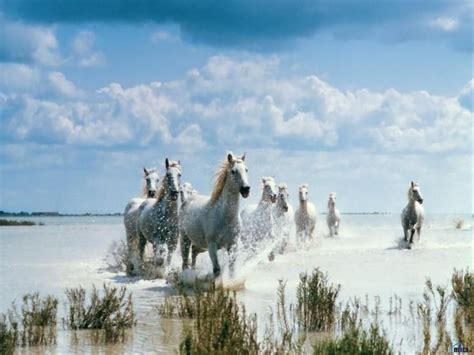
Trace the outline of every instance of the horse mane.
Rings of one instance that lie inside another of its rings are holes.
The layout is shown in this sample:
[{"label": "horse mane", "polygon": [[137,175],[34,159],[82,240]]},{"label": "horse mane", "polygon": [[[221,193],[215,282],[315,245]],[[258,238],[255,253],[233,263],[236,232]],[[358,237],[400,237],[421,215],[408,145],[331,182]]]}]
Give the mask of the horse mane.
[{"label": "horse mane", "polygon": [[288,187],[286,183],[280,183],[278,186],[279,189],[282,190],[288,190]]},{"label": "horse mane", "polygon": [[234,158],[233,162],[229,162],[227,158],[217,170],[215,176],[215,180],[213,189],[210,200],[211,205],[215,204],[221,195],[224,188],[229,170],[235,163],[242,162],[242,158]]},{"label": "horse mane", "polygon": [[[166,192],[168,188],[168,180],[165,175],[161,181],[161,185],[158,191],[156,198],[157,202],[156,200],[156,203],[162,202],[161,201],[165,195]],[[169,163],[169,167],[176,167],[181,170],[179,162],[171,161]]]}]

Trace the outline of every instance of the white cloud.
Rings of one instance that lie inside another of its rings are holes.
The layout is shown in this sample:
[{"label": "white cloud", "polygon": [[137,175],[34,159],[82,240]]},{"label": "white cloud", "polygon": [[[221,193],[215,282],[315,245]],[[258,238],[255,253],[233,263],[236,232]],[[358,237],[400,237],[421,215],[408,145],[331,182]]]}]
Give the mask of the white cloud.
[{"label": "white cloud", "polygon": [[151,41],[156,44],[162,43],[165,42],[177,42],[179,39],[179,37],[168,32],[166,31],[161,30],[154,32],[151,36]]},{"label": "white cloud", "polygon": [[252,60],[235,60],[229,57],[211,57],[204,67],[190,70],[182,80],[144,84],[126,88],[115,82],[93,93],[83,94],[59,72],[50,74],[49,81],[63,97],[54,101],[27,96],[20,99],[7,96],[3,105],[10,105],[10,132],[21,139],[33,139],[50,135],[52,139],[84,144],[125,144],[144,145],[152,143],[167,146],[174,144],[182,145],[184,149],[202,149],[213,146],[226,149],[230,146],[272,146],[279,143],[289,144],[291,149],[306,147],[329,149],[369,149],[385,153],[408,152],[438,153],[463,152],[471,149],[471,125],[474,114],[461,105],[461,97],[470,89],[464,89],[459,97],[443,97],[420,91],[404,93],[393,89],[377,92],[364,89],[343,91],[316,76],[286,78],[279,70],[279,60],[275,57],[258,57]]},{"label": "white cloud", "polygon": [[78,63],[80,66],[87,67],[105,65],[105,56],[101,52],[96,49],[96,38],[94,32],[90,31],[80,31],[77,35],[73,41],[72,46],[74,52],[77,58]]},{"label": "white cloud", "polygon": [[0,26],[2,29],[2,38],[0,42],[0,59],[5,62],[30,63],[37,63],[42,65],[53,66],[61,64],[62,60],[59,52],[58,43],[53,28],[49,27],[35,26],[26,25],[20,22],[10,21],[0,15]]},{"label": "white cloud", "polygon": [[1,77],[0,86],[6,91],[16,90],[29,91],[33,89],[37,88],[41,78],[40,71],[36,68],[25,64],[11,63],[0,63],[0,69]]},{"label": "white cloud", "polygon": [[466,108],[468,109],[472,112],[473,111],[474,99],[474,79],[472,79],[464,86],[459,94],[458,99],[461,105]]},{"label": "white cloud", "polygon": [[57,93],[66,97],[74,98],[75,97],[81,97],[84,93],[76,87],[73,82],[69,81],[64,75],[63,73],[59,72],[52,72],[48,74],[48,79],[52,87]]},{"label": "white cloud", "polygon": [[431,25],[435,28],[438,28],[444,31],[448,32],[453,31],[457,29],[459,25],[459,21],[457,19],[449,17],[437,17],[437,18],[431,21]]}]

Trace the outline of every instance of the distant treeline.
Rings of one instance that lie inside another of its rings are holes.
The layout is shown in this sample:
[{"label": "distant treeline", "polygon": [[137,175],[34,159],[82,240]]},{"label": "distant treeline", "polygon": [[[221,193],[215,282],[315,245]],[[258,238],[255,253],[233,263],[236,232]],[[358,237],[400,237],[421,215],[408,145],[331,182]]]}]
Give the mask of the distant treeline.
[{"label": "distant treeline", "polygon": [[54,211],[52,212],[23,212],[25,211],[17,212],[10,212],[0,211],[0,217],[64,217],[87,216],[120,216],[123,214],[118,212],[116,213],[88,213],[76,214],[74,213],[70,214],[66,214]]}]

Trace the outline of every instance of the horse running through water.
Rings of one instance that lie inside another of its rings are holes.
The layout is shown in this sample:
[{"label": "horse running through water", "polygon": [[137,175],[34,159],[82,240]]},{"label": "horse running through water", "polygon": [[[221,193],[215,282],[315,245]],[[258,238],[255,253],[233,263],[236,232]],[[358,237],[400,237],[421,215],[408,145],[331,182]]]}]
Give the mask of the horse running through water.
[{"label": "horse running through water", "polygon": [[244,246],[254,249],[256,244],[264,240],[269,240],[274,238],[274,228],[273,207],[277,199],[277,189],[275,181],[273,177],[262,177],[262,186],[263,186],[261,198],[257,206],[249,206],[241,211],[242,225],[242,239]]},{"label": "horse running through water", "polygon": [[178,202],[181,172],[181,166],[179,161],[170,161],[166,157],[165,164],[166,172],[164,176],[159,190],[155,198],[147,199],[140,207],[140,214],[138,222],[139,248],[140,261],[143,262],[143,255],[146,243],[149,242],[153,245],[155,261],[158,266],[162,266],[164,262],[165,245],[168,247],[166,261],[168,266],[176,248],[178,240]]},{"label": "horse running through water", "polygon": [[283,253],[289,240],[294,223],[294,213],[293,208],[289,202],[289,194],[287,185],[284,183],[280,183],[278,186],[278,194],[277,201],[275,205],[273,210],[275,226],[275,234],[278,239],[280,239],[280,245],[276,247],[278,253]]},{"label": "horse running through water", "polygon": [[404,233],[404,241],[408,243],[407,247],[410,249],[412,248],[414,242],[414,238],[415,230],[417,235],[418,241],[420,238],[421,228],[424,221],[424,209],[422,205],[423,201],[419,185],[416,182],[412,181],[408,191],[408,203],[402,212],[401,216],[401,220]]},{"label": "horse running through water", "polygon": [[217,255],[217,250],[224,248],[230,253],[239,234],[240,227],[238,214],[240,195],[244,198],[249,197],[250,187],[247,174],[248,170],[245,164],[245,154],[240,158],[235,157],[230,153],[218,171],[214,188],[210,197],[199,194],[188,200],[181,210],[180,221],[180,239],[183,265],[183,270],[188,269],[190,247],[192,244],[192,266],[195,266],[196,258],[199,253],[207,250],[213,265],[213,273],[216,278],[221,271]]},{"label": "horse running through water", "polygon": [[330,193],[329,195],[328,204],[327,206],[328,210],[326,219],[329,230],[329,234],[332,238],[333,235],[338,235],[340,223],[340,213],[338,209],[336,207],[336,198],[335,193]]},{"label": "horse running through water", "polygon": [[316,219],[317,213],[314,204],[308,201],[309,189],[308,184],[304,184],[299,187],[299,206],[295,213],[296,237],[298,242],[305,241],[313,238],[313,236],[316,224]]},{"label": "horse running through water", "polygon": [[126,270],[127,274],[133,274],[138,273],[140,263],[139,246],[138,225],[138,221],[140,214],[140,210],[139,208],[146,199],[155,197],[158,189],[160,178],[157,169],[147,169],[143,167],[144,175],[144,183],[142,196],[130,200],[127,204],[124,211],[124,222],[126,233],[127,246],[129,251],[131,252],[127,265]]}]

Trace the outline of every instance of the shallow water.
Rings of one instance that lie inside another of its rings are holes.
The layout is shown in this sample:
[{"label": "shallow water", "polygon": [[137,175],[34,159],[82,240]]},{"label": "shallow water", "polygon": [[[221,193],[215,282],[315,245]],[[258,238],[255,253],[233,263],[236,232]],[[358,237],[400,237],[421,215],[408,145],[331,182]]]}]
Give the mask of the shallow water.
[{"label": "shallow water", "polygon": [[[473,268],[473,256],[472,219],[470,215],[464,217],[466,222],[462,230],[455,229],[452,222],[456,216],[446,215],[428,215],[420,241],[413,250],[407,250],[399,247],[399,241],[402,234],[398,215],[342,215],[340,236],[330,239],[326,237],[325,216],[321,215],[318,222],[317,239],[303,247],[291,243],[285,255],[278,255],[272,263],[268,261],[266,251],[254,257],[243,265],[238,263],[237,278],[245,283],[245,288],[238,291],[238,296],[245,304],[248,311],[257,312],[261,330],[271,307],[275,308],[278,279],[287,280],[286,294],[289,302],[294,302],[299,273],[318,267],[329,274],[330,281],[341,284],[341,301],[354,296],[364,299],[367,294],[372,303],[373,296],[380,295],[382,309],[388,309],[388,299],[395,294],[402,298],[405,306],[411,301],[421,300],[426,277],[430,277],[434,284],[448,284],[453,268]],[[98,352],[102,353],[131,352],[148,352],[165,353],[175,351],[179,342],[180,322],[175,320],[161,320],[154,309],[172,289],[164,280],[136,280],[106,270],[105,256],[112,241],[124,238],[124,230],[121,217],[39,217],[27,219],[46,224],[42,226],[20,227],[0,227],[0,312],[6,311],[13,300],[19,301],[25,292],[39,291],[42,295],[53,294],[63,302],[65,298],[64,289],[81,285],[89,289],[93,284],[100,286],[104,281],[127,286],[133,293],[138,322],[125,344],[98,347],[90,345],[86,336],[82,337],[78,344],[74,343],[70,333],[65,331],[58,331],[58,345],[48,350],[59,353],[76,352]],[[398,344],[412,332],[411,328],[382,319],[394,344]],[[403,352],[411,353],[420,347],[420,339],[412,335],[401,347]],[[198,257],[198,272],[205,274],[211,269],[205,252]],[[181,263],[176,254],[172,262],[176,268]],[[59,306],[61,317],[65,307]]]}]

